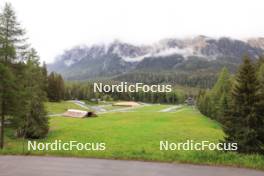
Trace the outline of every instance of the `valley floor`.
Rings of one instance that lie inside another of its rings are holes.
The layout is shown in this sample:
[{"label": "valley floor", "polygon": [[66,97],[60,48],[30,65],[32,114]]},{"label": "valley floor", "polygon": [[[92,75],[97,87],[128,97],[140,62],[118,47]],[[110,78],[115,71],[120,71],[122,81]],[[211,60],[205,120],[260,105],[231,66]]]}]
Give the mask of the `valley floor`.
[{"label": "valley floor", "polygon": [[[190,151],[176,150],[170,151],[160,150],[160,141],[166,140],[170,142],[185,142],[190,139],[198,142],[206,140],[211,142],[216,143],[223,138],[224,134],[219,124],[212,120],[200,114],[196,109],[192,107],[169,105],[160,105],[158,104],[142,106],[129,111],[113,111],[112,107],[109,107],[108,113],[99,113],[97,118],[87,118],[83,119],[58,116],[50,117],[50,132],[46,139],[38,140],[36,142],[53,142],[56,140],[60,140],[64,142],[73,141],[77,141],[83,143],[92,142],[90,143],[102,142],[106,144],[106,150],[102,151],[80,151],[76,150],[66,151],[61,150],[57,151],[47,150],[49,151],[27,151],[27,141],[20,139],[13,138],[14,131],[10,128],[7,129],[7,142],[5,148],[0,154],[17,154],[38,155],[61,156],[80,157],[135,160],[170,162],[176,162],[200,164],[219,165],[224,165],[260,169],[264,170],[264,157],[259,155],[244,155],[231,152],[209,151],[210,150],[200,151]],[[47,104],[49,112],[49,114],[59,114],[65,111],[65,105],[68,108],[79,108],[76,104],[69,102],[64,102],[56,104],[52,103]]]}]

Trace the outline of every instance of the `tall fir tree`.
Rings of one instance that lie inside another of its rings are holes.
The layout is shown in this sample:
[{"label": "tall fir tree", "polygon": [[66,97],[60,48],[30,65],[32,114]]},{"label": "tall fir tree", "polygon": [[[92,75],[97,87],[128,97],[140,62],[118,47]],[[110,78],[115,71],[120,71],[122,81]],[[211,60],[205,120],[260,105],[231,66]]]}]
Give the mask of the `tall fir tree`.
[{"label": "tall fir tree", "polygon": [[52,72],[48,77],[48,97],[50,101],[54,101],[57,102],[62,100],[63,98],[64,100],[64,94],[65,90],[64,81],[61,75],[58,74],[54,72]]},{"label": "tall fir tree", "polygon": [[44,106],[44,102],[46,99],[46,94],[44,88],[44,81],[43,68],[40,67],[39,59],[37,53],[33,48],[25,55],[26,63],[24,66],[23,73],[22,71],[23,80],[20,84],[20,88],[21,92],[19,95],[18,105],[19,107],[13,119],[13,124],[16,129],[18,137],[33,138],[40,138],[45,137],[48,132],[49,127],[48,124],[48,118]]},{"label": "tall fir tree", "polygon": [[205,115],[220,122],[223,120],[224,113],[226,109],[227,108],[228,108],[231,97],[230,96],[231,81],[231,77],[227,69],[223,68],[219,75],[217,80],[215,84],[211,90],[207,91],[200,91],[198,95],[197,102],[197,106],[200,111]]},{"label": "tall fir tree", "polygon": [[264,94],[264,63],[259,67],[258,74],[258,78],[260,85],[260,89],[261,87],[260,92],[263,96]]},{"label": "tall fir tree", "polygon": [[230,99],[231,80],[230,74],[226,68],[223,68],[219,75],[218,79],[216,83],[210,92],[211,101],[211,106],[212,112],[211,116],[220,122],[223,117],[224,108],[225,110],[228,106],[228,103]]},{"label": "tall fir tree", "polygon": [[226,121],[224,125],[224,130],[227,135],[226,142],[233,142],[238,143],[238,151],[246,153],[263,153],[264,137],[264,123],[263,116],[264,118],[263,110],[264,106],[261,103],[260,89],[260,85],[256,73],[256,69],[255,65],[251,62],[249,57],[245,55],[243,64],[240,67],[236,76],[235,81],[232,88],[232,100],[230,109],[226,112],[225,117]]},{"label": "tall fir tree", "polygon": [[[25,43],[24,34],[24,30],[20,26],[16,19],[16,15],[10,3],[6,3],[3,10],[0,14],[0,62],[2,65],[3,72],[7,75],[16,77],[14,74],[14,69],[16,69],[13,64],[23,55],[27,46]],[[17,93],[14,91],[16,90],[13,86],[9,86],[13,79],[9,79],[8,81],[2,81],[2,96],[3,96],[0,100],[0,104],[2,105],[1,112],[1,136],[0,147],[3,148],[4,144],[4,128],[5,116],[9,114],[8,107],[14,107],[14,101],[12,101]],[[8,98],[3,98],[7,94],[8,94]],[[7,79],[7,77],[4,78]],[[6,105],[9,104],[9,106]]]},{"label": "tall fir tree", "polygon": [[23,59],[23,57],[26,52],[26,50],[28,46],[28,44],[26,44],[25,31],[17,20],[16,16],[11,4],[10,3],[6,3],[5,5],[2,13],[0,13],[0,33],[2,45],[1,50],[2,56],[1,60],[5,62],[12,62],[16,60]]},{"label": "tall fir tree", "polygon": [[5,117],[9,116],[14,123],[12,123],[16,130],[18,135],[21,134],[26,137],[35,138],[44,137],[48,131],[48,120],[45,111],[43,102],[45,99],[46,95],[44,91],[43,69],[39,65],[37,53],[34,49],[28,51],[28,46],[24,37],[25,32],[20,26],[16,19],[16,15],[10,3],[6,3],[2,12],[0,12],[0,78],[1,76],[0,85],[0,100],[1,108],[0,106],[1,118],[1,136],[0,147],[4,148],[4,141]]},{"label": "tall fir tree", "polygon": [[48,74],[47,67],[45,62],[43,62],[42,70],[44,79],[43,88],[46,93],[47,96],[48,93]]},{"label": "tall fir tree", "polygon": [[5,120],[5,116],[11,112],[12,110],[14,99],[14,95],[15,79],[13,74],[11,70],[5,65],[1,63],[0,64],[0,107],[1,119],[0,128],[1,126],[0,134],[1,132],[0,146],[1,150],[4,146],[4,138]]},{"label": "tall fir tree", "polygon": [[[260,94],[260,100],[257,105],[258,105],[258,110],[259,112],[257,113],[262,114],[262,119],[263,125],[264,123],[264,62],[262,62],[260,68],[259,66],[258,74],[258,78],[260,85],[259,96]],[[264,141],[264,133],[262,130],[262,139],[260,140]],[[264,125],[263,126],[262,128],[264,129]]]}]

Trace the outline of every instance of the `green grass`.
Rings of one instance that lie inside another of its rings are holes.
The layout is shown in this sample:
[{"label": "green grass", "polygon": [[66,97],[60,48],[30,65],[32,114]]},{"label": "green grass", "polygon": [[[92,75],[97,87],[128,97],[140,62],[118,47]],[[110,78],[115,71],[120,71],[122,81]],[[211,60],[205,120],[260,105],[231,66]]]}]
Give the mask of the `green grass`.
[{"label": "green grass", "polygon": [[147,106],[149,105],[142,107],[138,107],[134,109],[134,111],[139,112],[147,113],[156,112],[170,107],[173,105],[158,104],[153,104],[155,105],[151,105]]},{"label": "green grass", "polygon": [[46,102],[45,105],[46,109],[49,115],[50,114],[58,114],[63,113],[68,110],[66,109],[71,109],[86,110],[87,112],[87,109],[81,107],[71,102],[65,101],[61,101],[63,102]]},{"label": "green grass", "polygon": [[[135,112],[118,112],[102,114],[97,118],[80,119],[60,117],[56,117],[50,118],[50,123],[51,129],[47,138],[37,142],[53,142],[57,139],[66,142],[73,140],[83,143],[90,142],[106,142],[106,151],[100,151],[31,151],[27,154],[40,155],[73,156],[80,157],[106,158],[117,159],[126,159],[171,162],[193,163],[200,164],[225,165],[254,168],[260,169],[264,169],[264,157],[257,155],[243,155],[229,152],[207,151],[159,151],[159,142],[162,140],[167,140],[171,142],[184,142],[189,139],[197,142],[205,140],[212,142],[218,142],[224,135],[219,124],[205,117],[194,109],[187,107],[182,108],[180,111],[171,113],[156,112],[171,105],[153,105],[135,109]],[[13,138],[13,131],[8,129],[6,148],[0,153],[5,154],[22,154],[22,140]]]}]

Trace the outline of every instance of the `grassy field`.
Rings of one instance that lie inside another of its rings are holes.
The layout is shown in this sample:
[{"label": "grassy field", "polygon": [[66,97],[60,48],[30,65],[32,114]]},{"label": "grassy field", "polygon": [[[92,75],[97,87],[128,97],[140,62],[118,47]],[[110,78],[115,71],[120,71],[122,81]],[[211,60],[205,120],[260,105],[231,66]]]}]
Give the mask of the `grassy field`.
[{"label": "grassy field", "polygon": [[[257,155],[243,155],[229,152],[209,151],[159,151],[159,142],[162,140],[167,140],[171,142],[184,142],[188,140],[200,141],[207,140],[211,142],[218,142],[219,139],[223,139],[224,135],[219,124],[202,115],[196,110],[190,107],[184,107],[175,112],[158,112],[159,110],[172,106],[170,105],[153,105],[135,109],[134,112],[117,112],[101,114],[96,118],[80,119],[61,117],[54,117],[50,118],[50,125],[51,129],[47,138],[37,142],[54,142],[54,140],[61,140],[65,142],[72,140],[83,143],[90,142],[106,142],[106,150],[104,151],[34,151],[27,152],[27,154],[40,155],[72,156],[83,157],[105,158],[118,159],[129,159],[155,161],[192,163],[201,164],[226,165],[264,169],[264,157]],[[13,131],[8,128],[7,141],[7,147],[0,153],[5,154],[23,154],[23,140],[13,138]],[[51,104],[47,106],[50,108],[50,113],[58,113],[65,109],[59,106],[65,106],[65,101],[61,103],[64,105],[59,105]],[[60,107],[58,110],[54,107]]]},{"label": "grassy field", "polygon": [[59,114],[63,113],[69,109],[73,109],[86,110],[87,112],[87,109],[81,107],[71,102],[65,101],[63,101],[59,103],[57,102],[46,102],[45,105],[46,109],[49,115],[50,114]]}]

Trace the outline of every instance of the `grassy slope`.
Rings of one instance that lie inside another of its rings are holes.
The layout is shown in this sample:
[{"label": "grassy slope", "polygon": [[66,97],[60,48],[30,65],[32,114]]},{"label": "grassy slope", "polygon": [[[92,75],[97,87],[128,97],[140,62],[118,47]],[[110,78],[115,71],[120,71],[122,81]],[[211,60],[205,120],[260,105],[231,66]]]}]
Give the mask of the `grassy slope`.
[{"label": "grassy slope", "polygon": [[[197,141],[207,140],[211,142],[216,142],[223,137],[223,133],[219,125],[215,122],[203,116],[198,112],[190,108],[183,108],[180,112],[171,113],[153,112],[154,109],[158,110],[164,108],[164,105],[154,105],[156,106],[145,107],[134,110],[137,112],[112,113],[102,114],[99,118],[79,119],[59,117],[55,117],[50,119],[51,130],[47,139],[40,141],[47,142],[52,142],[57,139],[67,142],[71,140],[75,140],[83,143],[88,142],[106,142],[107,150],[98,152],[98,151],[89,152],[89,151],[44,151],[31,152],[31,154],[52,155],[68,156],[89,157],[110,158],[127,159],[150,160],[156,161],[183,162],[203,164],[216,164],[233,165],[247,167],[264,169],[264,158],[256,155],[249,156],[232,153],[225,153],[213,151],[159,151],[159,140],[168,140],[171,142],[184,142],[189,139]],[[2,153],[22,153],[22,141],[11,139],[11,129],[9,133],[8,145]]]},{"label": "grassy slope", "polygon": [[73,109],[86,110],[87,112],[87,109],[85,109],[71,102],[63,101],[61,102],[47,102],[46,101],[45,106],[47,110],[48,114],[58,114],[63,113],[69,109]]}]

